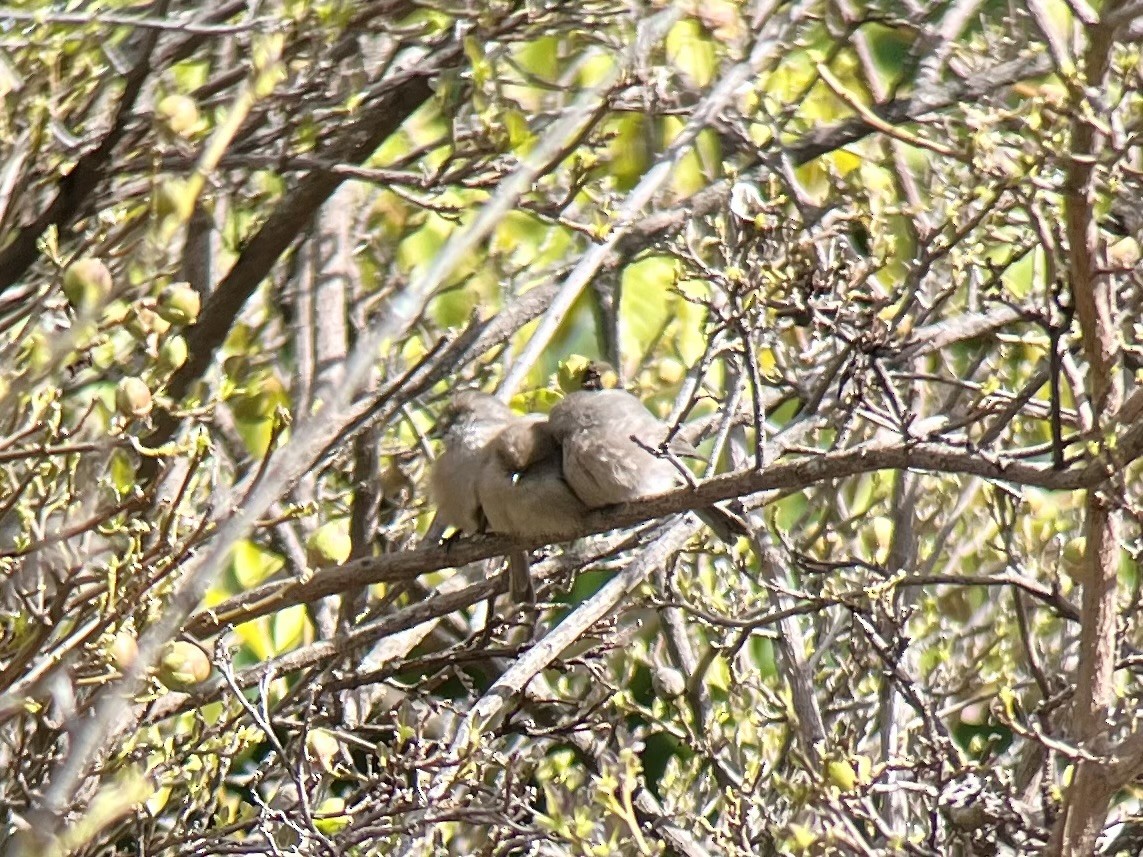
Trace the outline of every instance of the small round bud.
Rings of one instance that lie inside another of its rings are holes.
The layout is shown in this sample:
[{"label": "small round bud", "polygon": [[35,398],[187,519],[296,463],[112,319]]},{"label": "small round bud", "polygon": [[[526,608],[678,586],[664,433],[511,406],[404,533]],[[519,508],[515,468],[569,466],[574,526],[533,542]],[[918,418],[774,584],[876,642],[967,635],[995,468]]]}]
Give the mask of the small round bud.
[{"label": "small round bud", "polygon": [[171,371],[179,368],[186,362],[188,355],[188,345],[182,336],[175,335],[165,339],[158,352],[158,362],[159,368],[165,371]]},{"label": "small round bud", "polygon": [[138,646],[135,636],[126,630],[121,630],[114,638],[110,646],[109,653],[112,664],[121,671],[127,669],[136,659],[138,655]]},{"label": "small round bud", "polygon": [[200,647],[188,641],[172,641],[167,646],[160,660],[157,673],[160,681],[169,688],[176,690],[188,690],[209,678],[212,667],[209,657]]},{"label": "small round bud", "polygon": [[142,379],[133,376],[129,376],[122,379],[117,386],[115,400],[117,409],[122,416],[129,418],[139,418],[146,417],[151,412],[153,403],[150,389]]},{"label": "small round bud", "polygon": [[201,305],[201,299],[199,293],[186,282],[169,284],[159,295],[156,310],[159,316],[174,325],[186,325],[194,323],[198,316]]},{"label": "small round bud", "polygon": [[63,291],[70,304],[79,311],[88,312],[102,304],[111,293],[113,286],[112,274],[101,260],[91,257],[85,257],[76,261],[65,271],[63,279]]},{"label": "small round bud", "polygon": [[188,136],[196,130],[199,122],[199,112],[193,99],[185,95],[179,94],[172,94],[166,96],[159,101],[155,108],[155,117],[173,133],[184,137]]}]

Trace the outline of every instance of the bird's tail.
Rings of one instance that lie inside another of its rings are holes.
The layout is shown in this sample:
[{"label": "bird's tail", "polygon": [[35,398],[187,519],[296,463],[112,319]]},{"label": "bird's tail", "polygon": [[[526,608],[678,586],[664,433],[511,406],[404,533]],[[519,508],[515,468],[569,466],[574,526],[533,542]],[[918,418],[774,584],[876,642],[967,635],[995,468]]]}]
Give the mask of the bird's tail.
[{"label": "bird's tail", "polygon": [[530,572],[530,563],[525,551],[511,551],[508,555],[508,584],[509,596],[514,604],[530,605],[535,603],[535,592]]}]

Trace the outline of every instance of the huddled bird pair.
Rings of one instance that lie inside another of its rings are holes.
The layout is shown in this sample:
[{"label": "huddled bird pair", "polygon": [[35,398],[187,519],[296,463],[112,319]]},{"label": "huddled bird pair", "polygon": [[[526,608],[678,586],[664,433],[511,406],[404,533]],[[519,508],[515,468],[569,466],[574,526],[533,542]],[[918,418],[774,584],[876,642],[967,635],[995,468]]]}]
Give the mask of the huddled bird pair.
[{"label": "huddled bird pair", "polygon": [[[528,538],[550,537],[555,540],[577,534],[591,510],[664,492],[684,483],[683,473],[669,457],[657,453],[668,439],[669,427],[652,415],[634,395],[619,389],[582,389],[571,393],[554,406],[546,417],[540,414],[519,415],[491,395],[470,390],[456,394],[440,416],[438,427],[445,449],[435,462],[431,477],[432,494],[443,522],[467,533],[492,532]],[[745,532],[743,522],[721,508],[711,506],[697,513],[722,538]],[[518,558],[510,563],[510,590],[514,599],[528,599],[532,587],[526,564]],[[665,445],[667,453],[696,456],[694,447],[677,437]]]}]

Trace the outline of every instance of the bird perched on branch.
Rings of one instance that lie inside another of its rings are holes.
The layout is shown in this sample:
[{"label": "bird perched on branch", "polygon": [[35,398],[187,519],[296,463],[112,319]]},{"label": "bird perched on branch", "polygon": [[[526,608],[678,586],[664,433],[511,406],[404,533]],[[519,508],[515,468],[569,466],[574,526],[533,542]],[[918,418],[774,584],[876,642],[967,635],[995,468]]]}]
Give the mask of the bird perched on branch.
[{"label": "bird perched on branch", "polygon": [[470,535],[486,531],[486,521],[478,496],[477,486],[481,470],[488,457],[487,446],[509,425],[520,419],[509,407],[492,396],[473,390],[466,390],[456,394],[441,412],[434,433],[441,437],[445,448],[433,465],[430,481],[431,494],[436,504],[439,517],[446,524]]},{"label": "bird perched on branch", "polygon": [[574,535],[582,528],[588,509],[573,492],[564,478],[561,451],[544,418],[535,415],[516,421],[503,430],[488,447],[488,455],[478,482],[478,496],[491,531],[526,537],[566,537]]},{"label": "bird perched on branch", "polygon": [[[553,407],[548,417],[548,427],[561,449],[564,477],[578,498],[590,509],[632,501],[671,490],[687,482],[682,469],[670,456],[698,456],[697,449],[681,438],[669,438],[669,427],[653,415],[638,398],[622,389],[604,389],[600,380],[609,368],[597,363],[590,363],[580,371],[581,389],[571,392]],[[695,512],[721,538],[730,542],[736,536],[749,533],[744,522],[720,507],[711,506]]]},{"label": "bird perched on branch", "polygon": [[[431,480],[432,492],[442,521],[466,533],[492,532],[527,538],[549,537],[556,539],[576,534],[588,511],[563,480],[561,454],[541,415],[519,416],[496,398],[473,390],[457,394],[442,413],[438,426],[446,448],[434,465]],[[521,602],[534,600],[526,556],[521,551],[509,554],[509,587],[512,598]]]}]

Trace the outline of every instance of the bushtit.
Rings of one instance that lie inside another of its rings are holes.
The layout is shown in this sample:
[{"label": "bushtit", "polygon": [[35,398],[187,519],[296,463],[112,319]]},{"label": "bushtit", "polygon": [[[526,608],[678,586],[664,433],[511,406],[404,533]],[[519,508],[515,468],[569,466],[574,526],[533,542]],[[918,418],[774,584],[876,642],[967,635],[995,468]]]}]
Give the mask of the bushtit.
[{"label": "bushtit", "polygon": [[455,395],[438,418],[437,431],[444,441],[444,450],[434,463],[430,479],[431,493],[436,504],[439,516],[444,523],[470,534],[485,532],[486,523],[477,492],[477,485],[481,470],[487,458],[486,446],[513,421],[521,419],[504,404],[490,395],[467,389]]},{"label": "bushtit", "polygon": [[487,447],[488,453],[478,485],[478,496],[491,531],[520,536],[561,538],[574,535],[580,528],[588,510],[567,484],[563,475],[561,451],[544,419],[535,417],[519,419],[504,429]]},{"label": "bushtit", "polygon": [[[569,394],[552,408],[548,421],[551,432],[561,447],[565,478],[579,499],[591,509],[630,501],[671,490],[685,481],[682,473],[669,459],[653,453],[667,441],[669,427],[649,412],[638,398],[621,389],[583,389]],[[723,509],[712,506],[695,512],[719,537],[729,541],[736,534],[747,534],[744,523]],[[667,445],[668,451],[680,455],[697,455],[692,445],[677,437]]]}]

